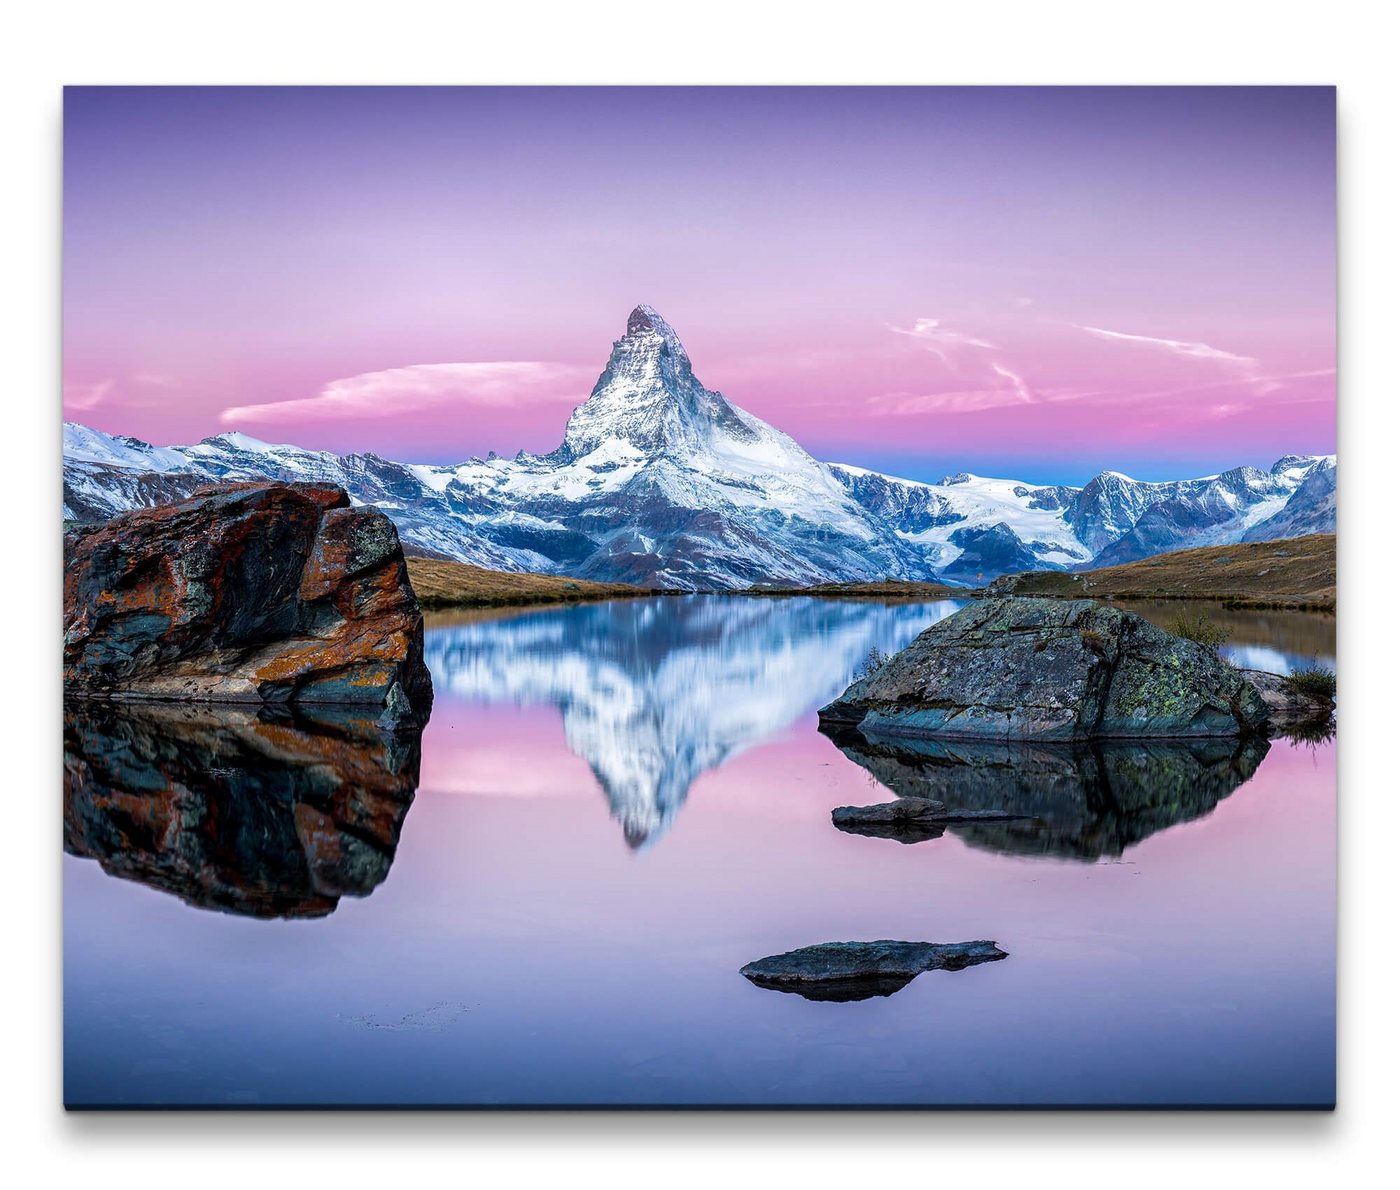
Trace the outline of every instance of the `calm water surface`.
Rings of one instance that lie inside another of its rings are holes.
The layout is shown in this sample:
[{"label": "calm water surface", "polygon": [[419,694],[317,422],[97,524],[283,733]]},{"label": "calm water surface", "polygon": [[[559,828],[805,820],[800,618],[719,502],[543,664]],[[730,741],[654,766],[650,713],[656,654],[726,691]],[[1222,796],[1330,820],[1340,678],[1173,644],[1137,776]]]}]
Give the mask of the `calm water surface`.
[{"label": "calm water surface", "polygon": [[[356,722],[268,723],[173,711],[164,718],[69,716],[64,876],[66,1101],[70,1104],[1330,1104],[1334,1093],[1335,787],[1332,743],[1057,753],[1043,749],[896,748],[819,734],[814,710],[842,690],[869,649],[894,650],[957,606],[690,597],[543,610],[434,627],[427,638],[437,702],[421,743],[385,740]],[[1011,957],[958,972],[928,972],[889,997],[826,1003],[752,986],[738,971],[749,960],[820,941],[994,939]],[[886,801],[892,792],[943,792],[951,805],[997,802],[1035,816],[1014,826],[957,827],[922,841],[844,833],[831,826],[832,807]],[[1274,671],[1333,658],[1331,620],[1286,613],[1237,613],[1231,659]]]}]

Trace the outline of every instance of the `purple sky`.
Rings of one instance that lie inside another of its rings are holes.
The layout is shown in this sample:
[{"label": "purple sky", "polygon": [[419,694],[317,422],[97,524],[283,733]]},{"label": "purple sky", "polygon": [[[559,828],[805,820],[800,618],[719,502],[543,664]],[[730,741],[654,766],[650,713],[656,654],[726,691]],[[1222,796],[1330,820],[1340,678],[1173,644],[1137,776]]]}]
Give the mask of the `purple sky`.
[{"label": "purple sky", "polygon": [[104,429],[171,444],[235,428],[266,439],[437,462],[558,445],[569,410],[586,396],[634,304],[650,302],[680,331],[702,381],[791,434],[816,455],[926,479],[962,469],[1043,481],[1083,481],[1104,466],[1159,479],[1335,449],[1335,100],[1331,88],[409,89],[69,88],[65,108],[65,416]]}]

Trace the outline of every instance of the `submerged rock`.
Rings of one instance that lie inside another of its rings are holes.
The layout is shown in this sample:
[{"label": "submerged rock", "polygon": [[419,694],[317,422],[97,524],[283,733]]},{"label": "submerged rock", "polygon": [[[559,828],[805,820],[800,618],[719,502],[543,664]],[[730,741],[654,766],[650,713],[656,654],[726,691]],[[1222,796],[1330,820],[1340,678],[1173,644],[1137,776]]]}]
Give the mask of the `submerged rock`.
[{"label": "submerged rock", "polygon": [[885,839],[907,845],[932,841],[943,837],[948,826],[946,822],[938,820],[900,820],[896,821],[833,821],[836,828],[844,833],[865,837]]},{"label": "submerged rock", "polygon": [[431,680],[423,659],[423,623],[393,523],[375,508],[349,508],[345,491],[328,485],[262,483],[209,486],[178,502],[116,516],[105,524],[74,529],[65,538],[64,685],[70,694],[131,699],[265,703],[344,703],[384,709],[394,721],[426,714],[431,704]]},{"label": "submerged rock", "polygon": [[1008,957],[994,942],[983,940],[950,944],[885,940],[869,942],[836,942],[814,945],[757,960],[741,968],[741,974],[759,987],[796,993],[812,1000],[849,1001],[894,994],[923,972],[940,969],[953,971]]},{"label": "submerged rock", "polygon": [[1207,647],[1171,635],[1132,613],[1090,601],[1004,597],[979,600],[923,632],[916,640],[819,712],[824,725],[858,725],[864,734],[968,739],[1069,741],[1107,738],[1239,737],[1266,731],[1269,710],[1250,682]]},{"label": "submerged rock", "polygon": [[330,914],[342,896],[366,897],[386,878],[420,775],[417,731],[382,732],[371,719],[340,708],[318,708],[313,715],[282,708],[183,706],[79,700],[66,707],[64,737],[64,848],[69,854],[96,860],[107,874],[154,887],[197,907],[259,918],[307,918]]},{"label": "submerged rock", "polygon": [[832,812],[833,825],[848,833],[894,839],[906,844],[941,837],[945,826],[957,823],[1006,820],[1022,816],[996,808],[950,809],[941,802],[924,797],[910,796],[875,805],[837,807]]},{"label": "submerged rock", "polygon": [[969,846],[1002,853],[1088,860],[1121,855],[1125,849],[1170,826],[1204,816],[1252,776],[1271,745],[1263,738],[1061,744],[996,743],[873,737],[848,729],[827,732],[842,752],[903,800],[923,799],[959,806],[966,815],[979,810],[993,811],[1001,820],[964,817],[963,821],[863,827],[840,825],[842,829],[912,842],[950,831]]}]

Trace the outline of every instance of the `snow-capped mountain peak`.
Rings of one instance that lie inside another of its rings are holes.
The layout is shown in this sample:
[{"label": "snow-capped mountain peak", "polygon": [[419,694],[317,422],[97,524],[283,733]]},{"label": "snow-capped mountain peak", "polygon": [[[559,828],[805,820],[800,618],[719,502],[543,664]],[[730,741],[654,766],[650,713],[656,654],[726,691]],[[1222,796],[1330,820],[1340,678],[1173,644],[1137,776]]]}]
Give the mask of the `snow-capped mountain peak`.
[{"label": "snow-capped mountain peak", "polygon": [[199,445],[216,448],[225,448],[237,451],[266,452],[277,448],[294,450],[299,449],[285,444],[272,444],[238,431],[227,431],[203,439]]},{"label": "snow-capped mountain peak", "polygon": [[674,458],[707,453],[717,437],[751,443],[758,435],[751,419],[741,415],[722,395],[705,389],[695,376],[691,362],[675,330],[651,306],[638,305],[629,317],[625,335],[614,343],[608,362],[588,399],[570,415],[562,448],[549,458],[553,461],[582,459],[614,439],[648,458],[664,456]]},{"label": "snow-capped mountain peak", "polygon": [[63,425],[65,464],[78,461],[113,466],[134,468],[155,472],[180,468],[185,461],[183,455],[173,448],[160,448],[130,436],[110,435],[78,423],[65,421]]},{"label": "snow-capped mountain peak", "polygon": [[671,352],[685,362],[689,367],[689,358],[678,335],[673,328],[659,313],[654,307],[644,303],[634,308],[627,320],[626,332],[628,336],[655,334],[662,338]]}]

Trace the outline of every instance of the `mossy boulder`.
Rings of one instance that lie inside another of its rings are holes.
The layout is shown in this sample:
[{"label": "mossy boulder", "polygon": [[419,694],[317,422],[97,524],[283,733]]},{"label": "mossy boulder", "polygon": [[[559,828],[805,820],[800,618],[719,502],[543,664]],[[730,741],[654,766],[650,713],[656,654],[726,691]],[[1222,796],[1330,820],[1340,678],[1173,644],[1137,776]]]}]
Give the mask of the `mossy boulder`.
[{"label": "mossy boulder", "polygon": [[1170,634],[1132,613],[1086,600],[1005,597],[979,600],[934,626],[820,712],[827,725],[858,725],[864,734],[940,738],[1065,741],[1105,738],[1183,738],[1249,736],[1268,731],[1269,709],[1244,674],[1223,662],[1213,650]]}]

